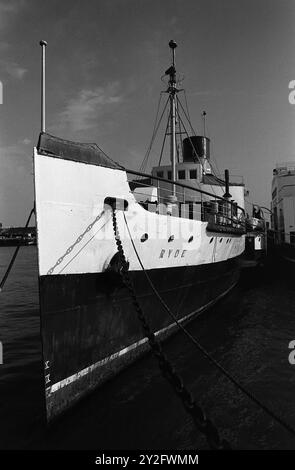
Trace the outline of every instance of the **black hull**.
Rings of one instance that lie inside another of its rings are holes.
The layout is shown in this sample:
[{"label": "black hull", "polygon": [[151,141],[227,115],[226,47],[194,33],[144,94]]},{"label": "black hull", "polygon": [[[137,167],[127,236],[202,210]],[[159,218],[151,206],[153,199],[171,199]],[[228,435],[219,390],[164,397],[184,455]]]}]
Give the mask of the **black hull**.
[{"label": "black hull", "polygon": [[[49,421],[68,408],[84,395],[114,375],[149,348],[128,292],[122,284],[120,276],[112,271],[107,273],[75,275],[52,275],[40,277],[41,324],[45,371],[47,417]],[[192,319],[229,291],[237,282],[239,275],[239,260],[235,258],[223,262],[181,268],[156,269],[148,271],[148,275],[163,299],[179,319],[186,322]],[[173,333],[177,328],[154,294],[143,271],[130,272],[138,299],[152,329],[162,339]]]}]

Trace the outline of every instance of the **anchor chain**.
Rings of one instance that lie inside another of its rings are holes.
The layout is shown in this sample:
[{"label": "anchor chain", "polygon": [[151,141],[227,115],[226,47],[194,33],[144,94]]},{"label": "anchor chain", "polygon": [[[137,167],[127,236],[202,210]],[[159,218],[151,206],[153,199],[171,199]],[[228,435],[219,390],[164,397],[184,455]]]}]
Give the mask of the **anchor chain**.
[{"label": "anchor chain", "polygon": [[118,229],[116,214],[114,206],[112,206],[112,213],[113,227],[117,248],[122,266],[121,273],[122,279],[129,292],[139,320],[141,322],[144,333],[148,339],[152,352],[158,360],[159,367],[164,377],[171,384],[174,391],[180,398],[185,409],[191,416],[196,426],[200,432],[204,434],[211,449],[220,450],[226,450],[230,449],[230,445],[225,439],[221,439],[218,431],[214,424],[206,415],[202,409],[195,401],[192,396],[183,383],[182,379],[167,358],[163,351],[160,343],[156,338],[147,321],[144,313],[138,301],[132,281],[128,273],[129,266],[125,256]]},{"label": "anchor chain", "polygon": [[49,269],[47,273],[47,275],[51,275],[56,268],[58,266],[63,262],[64,258],[70,254],[76,246],[77,245],[82,241],[84,237],[102,217],[104,215],[105,211],[104,210],[99,214],[98,214],[94,220],[89,224],[82,234],[80,234],[76,240],[66,251],[61,257],[59,257],[54,266]]}]

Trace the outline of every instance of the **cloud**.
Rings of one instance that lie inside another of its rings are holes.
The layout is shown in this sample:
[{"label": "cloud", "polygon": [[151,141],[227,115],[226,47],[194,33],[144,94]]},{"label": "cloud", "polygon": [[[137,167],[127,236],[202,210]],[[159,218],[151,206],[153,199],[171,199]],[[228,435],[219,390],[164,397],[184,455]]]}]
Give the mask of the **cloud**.
[{"label": "cloud", "polygon": [[8,26],[8,22],[11,16],[17,14],[22,8],[25,2],[24,0],[0,0],[0,30],[4,29]]},{"label": "cloud", "polygon": [[[27,139],[26,139],[14,144],[6,146],[0,146],[0,164],[2,165],[6,164],[8,167],[13,163],[17,163],[21,164],[18,166],[23,167],[27,163],[24,159],[25,155],[26,156],[28,157],[27,153],[27,149],[22,145],[27,144]],[[30,158],[31,154],[30,152],[29,156]]]},{"label": "cloud", "polygon": [[92,90],[88,89],[83,89],[78,93],[76,97],[71,98],[63,110],[59,113],[56,128],[69,130],[71,132],[82,132],[93,128],[98,125],[98,121],[101,117],[109,112],[116,105],[120,104],[123,100],[123,96],[119,94],[119,86],[118,82],[114,82],[104,87],[98,87]]},{"label": "cloud", "polygon": [[238,96],[242,95],[246,95],[246,91],[244,90],[222,90],[212,89],[210,90],[203,90],[193,91],[189,94],[192,96],[213,96],[211,97],[230,95],[238,95]]},{"label": "cloud", "polygon": [[2,67],[6,72],[9,75],[13,78],[15,79],[22,80],[27,71],[27,69],[26,69],[15,62],[10,61],[6,61],[2,60],[3,61],[0,61]]},{"label": "cloud", "polygon": [[[1,40],[0,45],[0,50],[1,54],[0,65],[2,70],[15,79],[22,80],[27,70],[16,62],[10,59],[11,55],[9,52],[11,48],[11,43]],[[17,15],[23,7],[25,3],[25,0],[0,0],[0,32],[2,32],[9,27],[11,18]]]},{"label": "cloud", "polygon": [[14,144],[7,146],[0,146],[0,222],[7,226],[12,225],[23,225],[29,211],[32,206],[34,197],[32,170],[32,150],[25,147],[23,143]]},{"label": "cloud", "polygon": [[19,4],[23,2],[18,1],[8,0],[1,0],[0,3],[0,13],[2,18],[5,14],[15,13],[18,9]]}]

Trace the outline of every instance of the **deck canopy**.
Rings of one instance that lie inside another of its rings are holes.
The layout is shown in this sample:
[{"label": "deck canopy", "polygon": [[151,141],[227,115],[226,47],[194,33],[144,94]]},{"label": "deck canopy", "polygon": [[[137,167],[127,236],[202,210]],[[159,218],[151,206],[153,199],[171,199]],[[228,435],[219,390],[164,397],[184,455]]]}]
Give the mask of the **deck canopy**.
[{"label": "deck canopy", "polygon": [[63,159],[75,161],[83,163],[119,169],[125,169],[111,159],[94,143],[85,143],[75,142],[59,138],[46,133],[40,133],[37,148],[38,153]]}]

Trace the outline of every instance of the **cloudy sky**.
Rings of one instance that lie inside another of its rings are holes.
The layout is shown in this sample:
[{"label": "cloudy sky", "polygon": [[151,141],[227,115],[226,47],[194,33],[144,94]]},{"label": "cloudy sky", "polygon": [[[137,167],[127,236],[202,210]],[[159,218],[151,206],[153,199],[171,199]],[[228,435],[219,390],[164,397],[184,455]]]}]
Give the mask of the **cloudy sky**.
[{"label": "cloudy sky", "polygon": [[269,205],[272,171],[274,163],[295,160],[295,106],[288,102],[288,83],[295,78],[295,0],[40,0],[0,0],[0,79],[3,85],[3,102],[0,106],[0,220],[5,225],[23,224],[33,204],[32,149],[37,142],[40,125],[40,39],[47,39],[47,132],[74,140],[97,142],[111,157],[127,166],[138,169],[149,144],[160,91],[165,88],[160,78],[171,63],[167,44],[172,37],[177,43],[177,66],[184,79],[182,86],[186,89],[192,121],[196,130],[201,129],[201,111],[207,110],[208,132],[212,140],[213,157],[220,169],[227,167],[235,174],[243,174],[253,202]]}]

